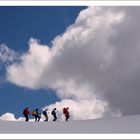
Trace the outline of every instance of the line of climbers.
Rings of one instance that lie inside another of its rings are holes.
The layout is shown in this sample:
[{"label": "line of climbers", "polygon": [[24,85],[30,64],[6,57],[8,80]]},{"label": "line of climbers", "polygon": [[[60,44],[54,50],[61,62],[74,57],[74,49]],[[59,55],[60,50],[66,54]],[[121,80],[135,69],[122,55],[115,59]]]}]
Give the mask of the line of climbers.
[{"label": "line of climbers", "polygon": [[[25,121],[29,121],[29,115],[31,114],[35,119],[35,121],[40,121],[41,117],[41,113],[38,112],[38,109],[33,110],[30,114],[30,112],[27,106],[23,111],[23,114],[25,118]],[[67,122],[70,117],[69,112],[69,107],[65,108],[63,108],[63,113],[65,117],[65,119]],[[56,121],[58,119],[57,116],[57,112],[58,112],[56,108],[54,108],[51,112],[51,114],[53,117],[54,118],[53,121]],[[45,109],[42,114],[44,115],[45,119],[44,121],[48,121],[48,112],[49,114],[48,109]]]}]

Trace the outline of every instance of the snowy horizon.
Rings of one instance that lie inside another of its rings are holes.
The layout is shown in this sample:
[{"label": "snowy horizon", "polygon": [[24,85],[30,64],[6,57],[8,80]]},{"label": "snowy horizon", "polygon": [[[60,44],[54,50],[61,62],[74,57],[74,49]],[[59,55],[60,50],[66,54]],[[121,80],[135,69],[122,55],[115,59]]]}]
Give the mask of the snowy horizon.
[{"label": "snowy horizon", "polygon": [[101,119],[89,120],[81,120],[64,122],[60,121],[52,122],[33,122],[5,121],[1,121],[0,119],[0,129],[1,129],[0,133],[5,134],[9,133],[12,134],[77,134],[75,133],[82,134],[139,134],[140,130],[140,115],[133,115],[131,116],[120,117],[112,118]]}]

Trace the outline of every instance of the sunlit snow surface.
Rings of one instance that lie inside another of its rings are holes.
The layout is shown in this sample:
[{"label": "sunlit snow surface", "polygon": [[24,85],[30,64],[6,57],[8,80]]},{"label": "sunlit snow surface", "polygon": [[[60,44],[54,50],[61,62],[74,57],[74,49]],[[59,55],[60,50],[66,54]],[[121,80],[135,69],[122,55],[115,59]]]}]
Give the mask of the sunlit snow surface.
[{"label": "sunlit snow surface", "polygon": [[117,133],[140,133],[140,115],[132,115],[134,116],[129,116],[113,118],[109,118],[92,120],[85,120],[75,121],[63,122],[59,121],[53,122],[33,122],[7,121],[0,121],[0,133],[42,133],[46,134],[49,133],[70,133],[68,134],[75,133]]}]

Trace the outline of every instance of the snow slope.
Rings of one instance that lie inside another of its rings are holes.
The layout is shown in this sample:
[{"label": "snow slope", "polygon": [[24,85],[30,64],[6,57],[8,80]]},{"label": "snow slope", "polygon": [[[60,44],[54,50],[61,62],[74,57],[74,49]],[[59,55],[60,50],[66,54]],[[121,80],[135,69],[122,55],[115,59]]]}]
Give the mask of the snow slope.
[{"label": "snow slope", "polygon": [[68,134],[73,133],[140,133],[140,115],[132,115],[134,116],[129,116],[113,118],[109,118],[92,120],[82,120],[78,121],[60,122],[61,121],[53,122],[28,122],[10,121],[0,121],[0,133],[70,133]]}]

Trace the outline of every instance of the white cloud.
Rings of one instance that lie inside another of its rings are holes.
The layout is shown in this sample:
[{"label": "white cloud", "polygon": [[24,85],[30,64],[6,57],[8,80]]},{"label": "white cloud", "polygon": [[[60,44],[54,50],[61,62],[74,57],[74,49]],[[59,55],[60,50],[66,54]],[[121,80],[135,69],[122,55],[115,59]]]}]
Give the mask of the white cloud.
[{"label": "white cloud", "polygon": [[[21,59],[21,63],[15,63],[9,67],[8,67],[7,71],[8,75],[7,77],[10,82],[14,81],[15,84],[22,86],[33,88],[35,88],[36,84],[40,77],[40,75],[44,69],[44,66],[51,62],[50,61],[51,56],[49,51],[49,47],[38,44],[38,40],[33,39],[31,38],[29,42],[29,48],[28,53],[23,54],[20,59]],[[19,77],[20,74],[20,79]],[[24,82],[24,86],[23,84]]]},{"label": "white cloud", "polygon": [[13,113],[7,113],[3,114],[0,118],[0,120],[11,121],[16,121],[16,119]]},{"label": "white cloud", "polygon": [[4,44],[1,44],[0,47],[0,62],[3,63],[8,64],[14,62],[16,59],[17,61],[18,53],[9,48]]},{"label": "white cloud", "polygon": [[[110,39],[114,37],[116,40],[115,36],[117,32],[117,28],[125,22],[126,18],[125,13],[126,15],[127,11],[121,9],[117,10],[113,10],[113,8],[91,7],[81,11],[74,24],[67,28],[65,32],[61,35],[57,36],[52,42],[52,47],[50,48],[46,45],[41,45],[38,40],[32,38],[29,43],[29,51],[21,56],[21,63],[15,63],[11,65],[7,68],[7,79],[8,81],[17,85],[34,89],[43,88],[47,88],[47,87],[55,89],[59,98],[62,100],[54,105],[48,106],[51,107],[57,106],[59,109],[66,105],[70,107],[73,119],[89,119],[94,118],[103,117],[107,114],[112,116],[113,115],[119,115],[122,113],[116,111],[119,107],[115,105],[116,110],[112,111],[112,107],[110,92],[114,93],[111,88],[115,87],[115,85],[117,89],[120,80],[117,80],[117,76],[121,77],[112,71],[112,67],[116,64],[116,59],[118,59],[117,52],[119,47],[114,43]],[[115,81],[117,81],[117,84],[112,85],[113,83]],[[117,71],[119,67],[114,67],[116,68],[115,72]],[[113,82],[112,80],[115,76],[115,78]]]},{"label": "white cloud", "polygon": [[[84,100],[75,100],[69,99],[65,99],[60,102],[56,102],[55,104],[48,106],[42,109],[49,108],[47,109],[51,110],[56,107],[58,111],[57,116],[58,114],[58,119],[63,120],[64,120],[64,117],[62,109],[65,107],[69,107],[70,115],[71,116],[70,119],[73,120],[80,120],[91,119],[102,118],[104,113],[104,117],[107,117],[111,115],[114,116],[116,116],[116,114],[110,114],[110,110],[108,110],[108,106],[107,103],[96,99]],[[118,111],[117,114],[118,116],[121,115],[121,113],[120,115]]]}]

